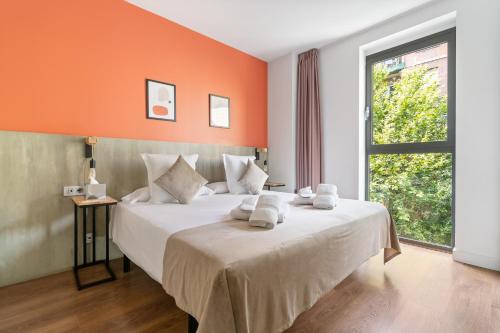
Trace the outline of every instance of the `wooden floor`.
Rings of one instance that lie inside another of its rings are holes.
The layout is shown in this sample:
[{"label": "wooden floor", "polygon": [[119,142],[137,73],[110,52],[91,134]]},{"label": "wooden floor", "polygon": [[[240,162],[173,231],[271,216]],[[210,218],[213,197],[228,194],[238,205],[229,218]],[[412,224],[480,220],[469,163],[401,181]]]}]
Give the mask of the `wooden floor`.
[{"label": "wooden floor", "polygon": [[[455,333],[466,332],[500,332],[500,273],[485,270],[453,262],[450,254],[404,245],[403,254],[384,266],[380,255],[364,264],[307,312],[301,315],[286,333],[325,332],[451,332]],[[160,286],[133,264],[131,273],[124,275],[121,270],[121,260],[112,263],[118,277],[117,281],[81,291],[76,291],[72,273],[68,272],[0,289],[0,332],[187,332],[187,316],[176,307],[173,299],[165,294]]]}]

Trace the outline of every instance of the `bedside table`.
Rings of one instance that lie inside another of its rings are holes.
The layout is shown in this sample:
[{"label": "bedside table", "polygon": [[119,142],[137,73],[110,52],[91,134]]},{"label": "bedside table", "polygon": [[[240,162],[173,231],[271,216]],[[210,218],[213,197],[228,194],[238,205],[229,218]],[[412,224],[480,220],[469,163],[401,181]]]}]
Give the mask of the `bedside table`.
[{"label": "bedside table", "polygon": [[264,185],[265,188],[266,186],[269,191],[271,188],[272,187],[283,187],[287,185],[285,184],[280,182],[270,181],[266,181]]},{"label": "bedside table", "polygon": [[[73,269],[78,291],[92,286],[111,281],[116,279],[115,275],[109,265],[109,209],[111,205],[116,205],[118,201],[108,196],[103,199],[85,199],[85,196],[76,196],[72,198],[74,205],[74,264]],[[104,206],[106,211],[105,220],[105,246],[106,252],[104,260],[96,260],[95,234],[96,226],[96,208],[100,207]],[[110,277],[84,284],[81,284],[78,272],[79,269],[99,264],[104,264],[104,265]],[[87,262],[87,245],[86,240],[87,208],[92,209],[92,262]],[[82,242],[83,248],[83,264],[78,265],[78,210],[79,208],[83,210],[83,224],[82,228],[83,232]]]}]

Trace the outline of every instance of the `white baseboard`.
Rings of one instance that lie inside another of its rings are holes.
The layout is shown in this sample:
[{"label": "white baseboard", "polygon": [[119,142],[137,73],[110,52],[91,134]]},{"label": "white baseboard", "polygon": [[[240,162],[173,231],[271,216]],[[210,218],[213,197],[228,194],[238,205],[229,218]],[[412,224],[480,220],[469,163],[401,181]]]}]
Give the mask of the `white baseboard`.
[{"label": "white baseboard", "polygon": [[464,251],[454,248],[453,251],[453,259],[456,261],[472,265],[497,271],[500,271],[500,258],[496,258],[477,254]]}]

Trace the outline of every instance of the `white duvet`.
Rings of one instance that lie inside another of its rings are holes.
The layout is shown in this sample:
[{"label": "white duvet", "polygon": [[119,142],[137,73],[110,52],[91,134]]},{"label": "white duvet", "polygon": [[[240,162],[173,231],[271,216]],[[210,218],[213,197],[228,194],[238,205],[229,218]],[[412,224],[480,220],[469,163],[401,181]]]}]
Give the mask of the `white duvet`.
[{"label": "white duvet", "polygon": [[[131,204],[120,202],[114,209],[111,225],[111,233],[114,243],[118,245],[121,251],[155,280],[161,284],[162,279],[163,259],[166,241],[171,235],[179,231],[207,224],[219,222],[230,219],[229,212],[235,207],[239,205],[244,198],[251,197],[251,195],[218,194],[210,196],[200,196],[187,205],[174,203],[158,204],[139,203]],[[289,194],[283,194],[284,200],[289,200]]]},{"label": "white duvet", "polygon": [[[121,251],[155,280],[160,283],[162,282],[163,267],[163,259],[166,243],[169,237],[177,232],[199,226],[231,220],[230,211],[251,195],[219,194],[199,197],[187,205],[173,203],[159,204],[138,203],[134,204],[120,203],[116,206],[112,217],[111,230],[113,241],[117,244]],[[337,207],[330,211],[315,209],[311,206],[297,206],[291,205],[286,222],[280,225],[279,228],[307,228],[308,220],[328,226],[347,223],[371,216],[375,216],[385,222],[386,209],[378,203],[364,202],[354,200],[340,199]],[[278,195],[285,202],[292,202],[296,195],[289,193],[264,191],[261,193],[270,193]],[[372,244],[366,244],[366,248],[377,247]]]}]

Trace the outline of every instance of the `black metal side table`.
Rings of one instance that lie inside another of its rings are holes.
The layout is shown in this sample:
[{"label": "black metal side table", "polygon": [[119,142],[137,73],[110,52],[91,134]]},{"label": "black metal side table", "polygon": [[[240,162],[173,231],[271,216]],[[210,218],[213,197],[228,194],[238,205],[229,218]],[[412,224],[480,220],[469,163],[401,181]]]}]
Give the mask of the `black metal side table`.
[{"label": "black metal side table", "polygon": [[[74,263],[73,270],[78,291],[80,290],[103,283],[115,280],[117,278],[109,265],[109,212],[110,206],[118,204],[116,199],[109,197],[102,199],[85,199],[85,196],[76,196],[72,198],[74,205]],[[96,226],[96,207],[104,206],[106,210],[105,224],[106,230],[105,235],[105,240],[106,252],[104,260],[96,260],[95,232]],[[79,269],[99,264],[104,264],[106,269],[109,274],[109,277],[85,284],[81,284],[78,272]],[[92,209],[92,222],[93,226],[92,231],[92,262],[87,262],[86,234],[87,214],[87,208]],[[78,208],[83,209],[83,224],[82,228],[83,232],[82,244],[83,248],[83,264],[78,264]]]}]

